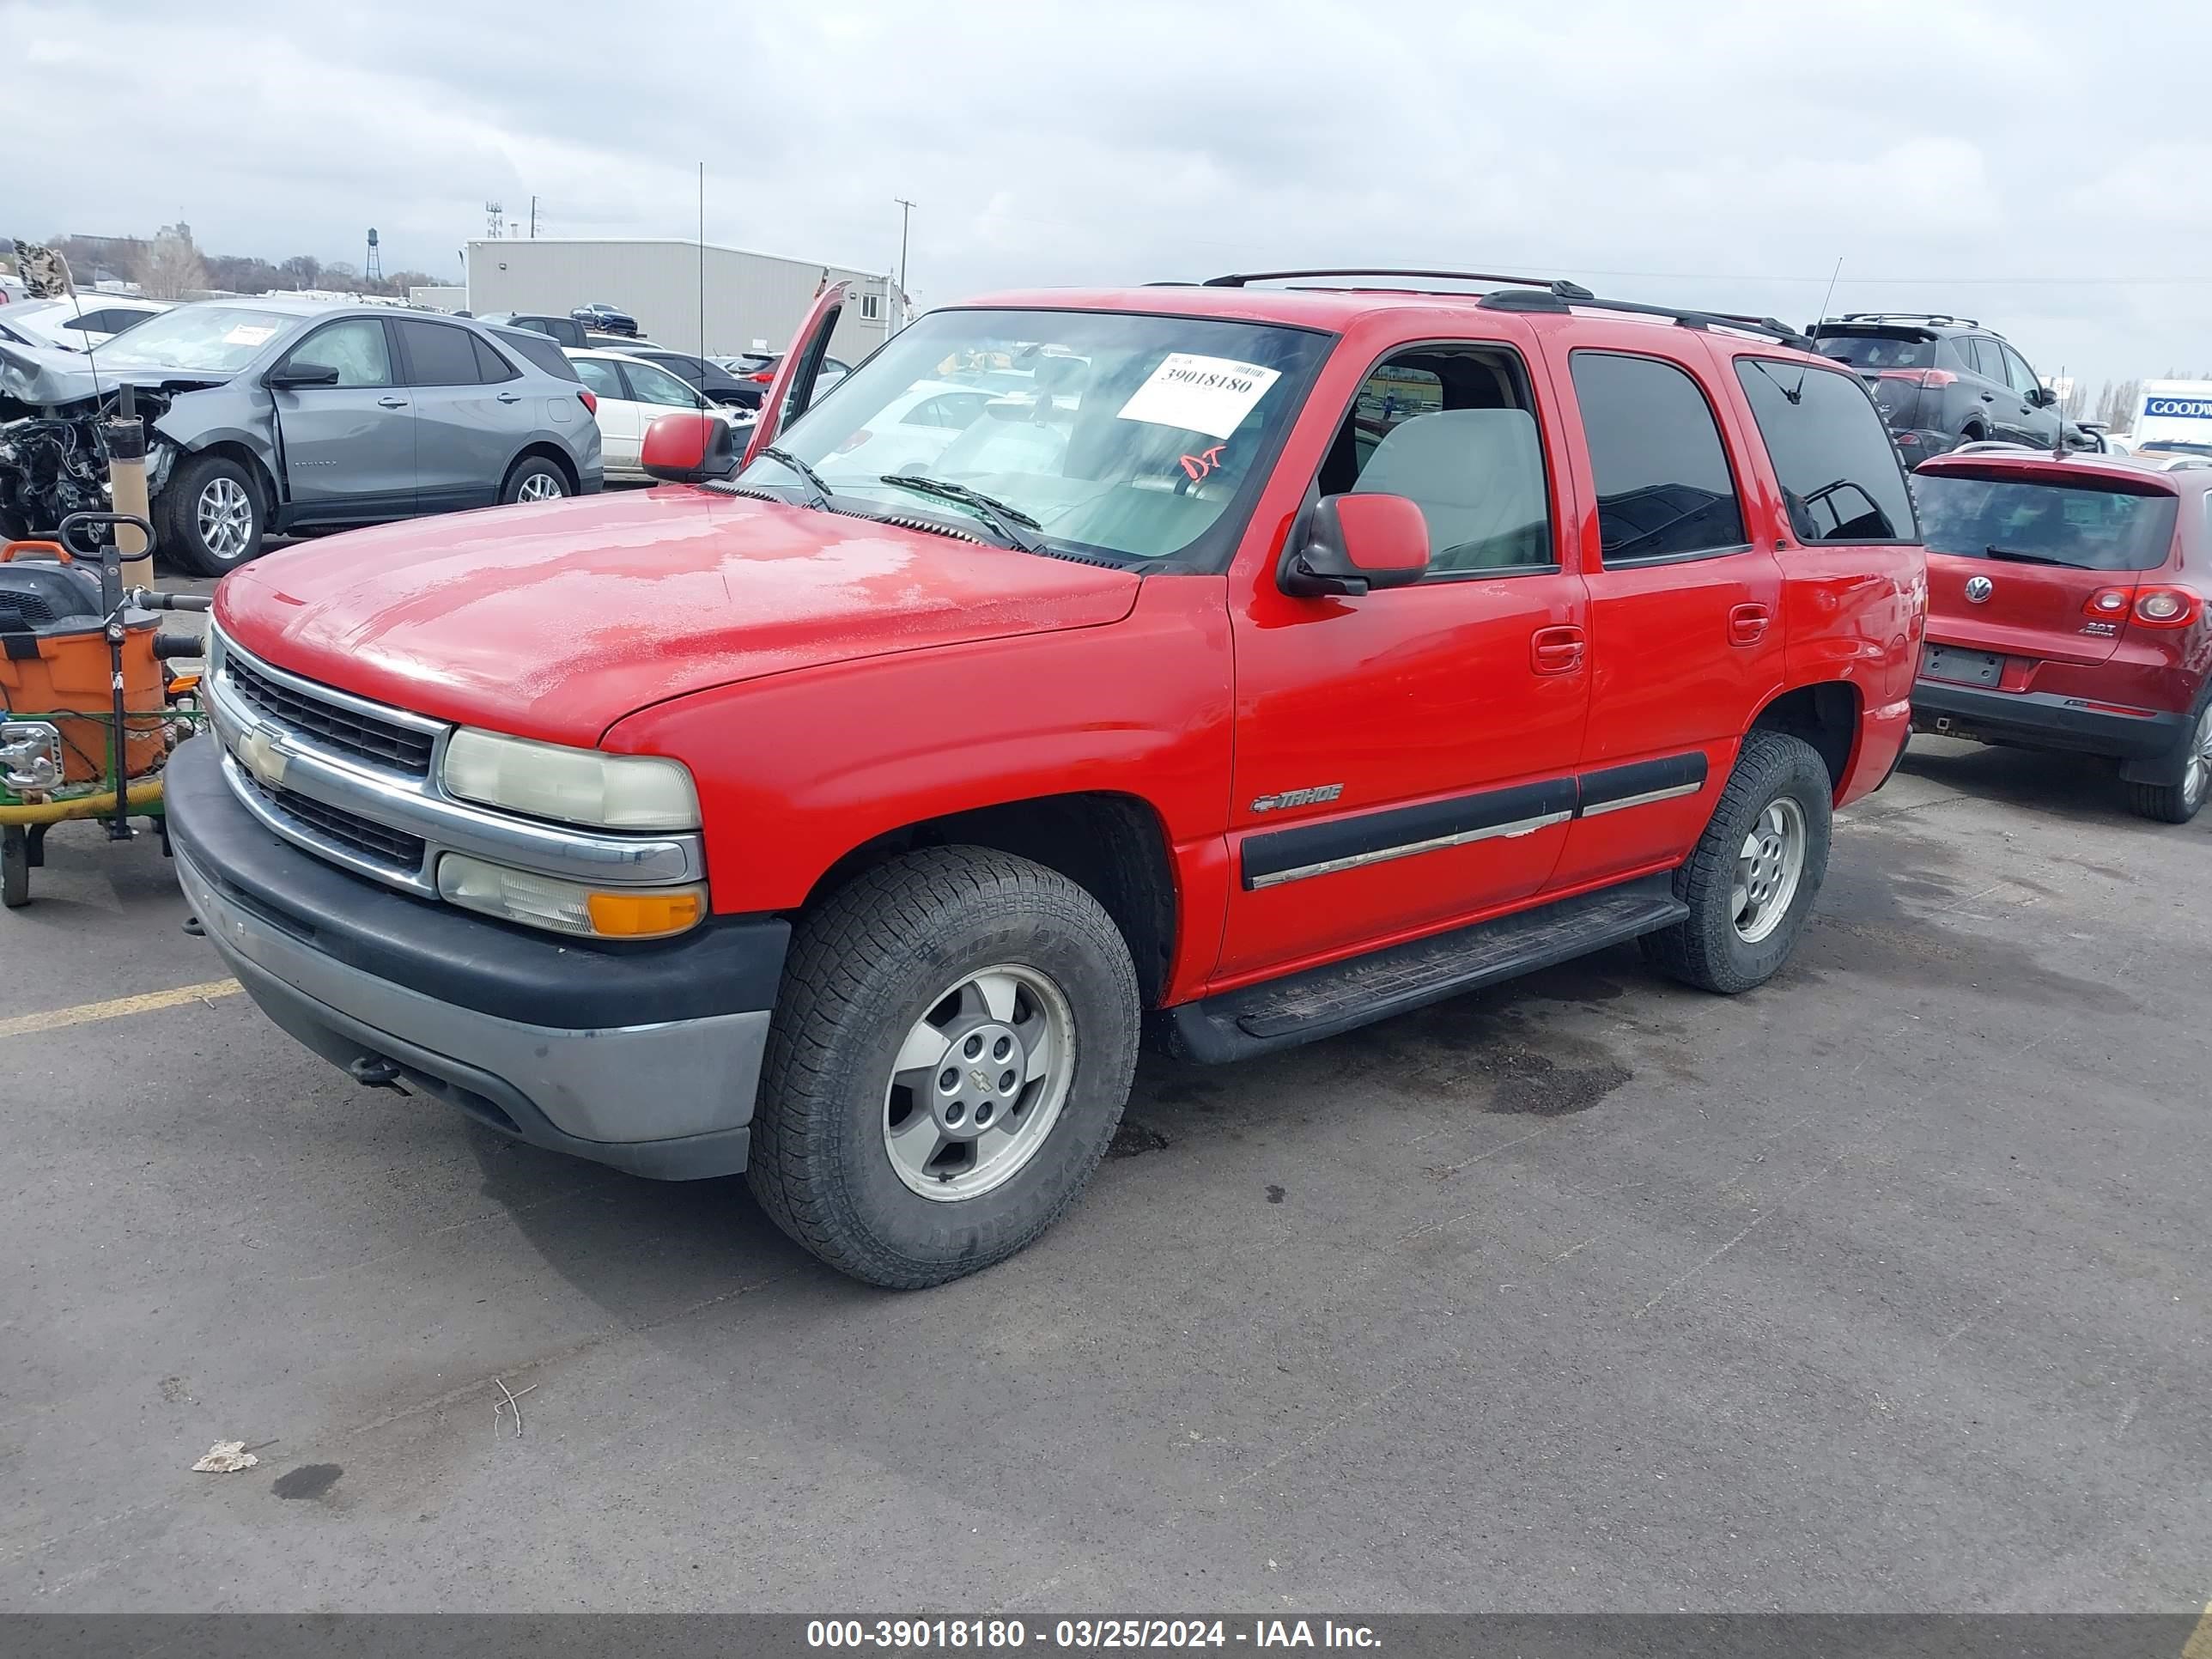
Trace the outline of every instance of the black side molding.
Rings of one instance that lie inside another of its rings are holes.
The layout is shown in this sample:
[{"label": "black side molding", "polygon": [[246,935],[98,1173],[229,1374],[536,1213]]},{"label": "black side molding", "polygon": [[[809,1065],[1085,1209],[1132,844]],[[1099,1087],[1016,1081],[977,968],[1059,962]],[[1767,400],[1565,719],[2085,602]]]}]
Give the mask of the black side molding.
[{"label": "black side molding", "polygon": [[1321,866],[1351,867],[1567,818],[1576,808],[1576,785],[1573,778],[1560,778],[1249,836],[1242,847],[1242,879],[1248,890],[1306,873],[1322,873]]},{"label": "black side molding", "polygon": [[1674,895],[1672,874],[1664,872],[1547,904],[1165,1011],[1166,1039],[1171,1053],[1203,1064],[1231,1061],[1316,1040],[1656,931],[1688,915],[1688,907]]}]

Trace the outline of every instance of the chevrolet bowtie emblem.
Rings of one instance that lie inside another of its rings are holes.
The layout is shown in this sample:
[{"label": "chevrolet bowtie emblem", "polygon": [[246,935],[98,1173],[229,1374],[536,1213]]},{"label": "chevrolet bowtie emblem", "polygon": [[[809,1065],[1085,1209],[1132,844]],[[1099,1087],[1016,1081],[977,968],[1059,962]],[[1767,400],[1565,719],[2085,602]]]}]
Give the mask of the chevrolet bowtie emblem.
[{"label": "chevrolet bowtie emblem", "polygon": [[234,751],[239,761],[258,780],[272,787],[281,787],[287,766],[287,757],[278,746],[275,734],[265,728],[255,727],[241,735]]}]

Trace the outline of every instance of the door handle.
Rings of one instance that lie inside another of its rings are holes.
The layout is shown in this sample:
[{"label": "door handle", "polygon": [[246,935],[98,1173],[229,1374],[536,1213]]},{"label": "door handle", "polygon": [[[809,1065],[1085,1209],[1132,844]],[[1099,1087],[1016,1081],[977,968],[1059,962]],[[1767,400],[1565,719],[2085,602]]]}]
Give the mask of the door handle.
[{"label": "door handle", "polygon": [[1573,672],[1581,666],[1586,639],[1581,628],[1571,626],[1554,626],[1538,629],[1531,635],[1531,658],[1533,671],[1540,675],[1556,675]]},{"label": "door handle", "polygon": [[1756,644],[1762,639],[1771,623],[1771,612],[1765,605],[1759,604],[1741,604],[1733,607],[1729,613],[1729,635],[1730,645],[1746,647]]},{"label": "door handle", "polygon": [[520,397],[517,394],[508,392],[496,395],[496,400],[503,404],[513,404],[521,401]]},{"label": "door handle", "polygon": [[379,406],[386,409],[397,409],[407,406],[408,399],[387,396],[378,400]]},{"label": "door handle", "polygon": [[1979,394],[1981,401],[1987,403],[1995,401],[1995,393],[1986,392]]}]

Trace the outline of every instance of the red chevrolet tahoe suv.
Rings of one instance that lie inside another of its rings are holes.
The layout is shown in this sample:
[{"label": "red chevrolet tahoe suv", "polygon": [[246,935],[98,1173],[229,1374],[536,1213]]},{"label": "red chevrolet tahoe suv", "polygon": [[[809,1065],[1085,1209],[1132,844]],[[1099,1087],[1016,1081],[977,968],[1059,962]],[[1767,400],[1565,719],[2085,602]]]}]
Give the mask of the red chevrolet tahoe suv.
[{"label": "red chevrolet tahoe suv", "polygon": [[1929,556],[1929,639],[1914,698],[1917,729],[1960,738],[2115,757],[2136,812],[2177,824],[2194,818],[2212,791],[2212,625],[2205,604],[2212,568],[2212,465],[2195,459],[2064,455],[2026,450],[1957,453],[1927,462],[1917,471],[1916,489]]},{"label": "red chevrolet tahoe suv", "polygon": [[1824,878],[1832,807],[1879,787],[1905,743],[1926,594],[1923,556],[1900,466],[1862,384],[1778,325],[1595,300],[1573,285],[1498,279],[1487,293],[1272,288],[1246,277],[1126,290],[1017,294],[927,314],[812,403],[842,289],[826,294],[780,368],[744,463],[717,471],[690,416],[653,434],[662,470],[691,433],[678,486],[368,530],[248,565],[220,588],[205,693],[214,730],[173,757],[167,801],[179,878],[211,941],[275,1021],[366,1084],[401,1084],[525,1140],[664,1179],[746,1172],[768,1212],[825,1261],[883,1285],[930,1285],[991,1264],[1033,1240],[1084,1188],[1122,1114],[1145,1018],[1184,1056],[1218,1061],[1306,1041],[1632,937],[1664,972],[1721,993],[1759,985],[1790,952]]}]

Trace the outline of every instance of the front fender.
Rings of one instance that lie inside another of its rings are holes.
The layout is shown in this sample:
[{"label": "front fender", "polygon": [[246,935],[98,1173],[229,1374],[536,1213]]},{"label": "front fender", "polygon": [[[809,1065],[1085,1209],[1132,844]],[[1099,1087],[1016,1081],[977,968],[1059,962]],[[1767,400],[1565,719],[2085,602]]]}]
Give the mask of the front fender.
[{"label": "front fender", "polygon": [[280,455],[275,443],[274,404],[233,385],[179,395],[152,424],[152,431],[185,453],[198,453],[218,447],[235,447],[251,455],[277,492],[276,501],[289,500]]},{"label": "front fender", "polygon": [[1164,575],[1146,579],[1129,616],[1114,624],[902,653],[799,671],[706,690],[642,710],[617,721],[601,739],[610,751],[672,756],[691,769],[701,797],[713,907],[720,914],[793,910],[845,853],[902,827],[960,811],[1061,793],[1107,791],[1146,801],[1167,830],[1188,930],[1208,925],[1190,902],[1221,857],[1231,756],[1231,647],[1222,577]]}]

